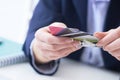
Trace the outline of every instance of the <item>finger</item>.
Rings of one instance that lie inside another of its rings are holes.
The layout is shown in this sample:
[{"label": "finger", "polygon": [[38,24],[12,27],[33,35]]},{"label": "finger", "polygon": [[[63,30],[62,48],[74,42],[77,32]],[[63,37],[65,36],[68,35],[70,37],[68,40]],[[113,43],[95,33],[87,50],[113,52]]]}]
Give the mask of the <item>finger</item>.
[{"label": "finger", "polygon": [[54,60],[56,60],[67,56],[73,52],[81,48],[83,46],[80,47],[79,45],[79,48],[74,47],[70,47],[63,49],[58,52],[56,56],[58,57],[54,57]]},{"label": "finger", "polygon": [[51,24],[48,26],[52,26],[65,28],[68,27],[63,23],[59,22],[55,22]]},{"label": "finger", "polygon": [[108,51],[113,51],[120,48],[120,43],[119,45],[120,41],[120,38],[117,39],[103,48],[105,49],[103,50]]},{"label": "finger", "polygon": [[[73,40],[70,38],[62,37],[58,37],[54,36],[51,34],[47,32],[44,31],[46,30],[40,29],[42,30],[38,30],[35,34],[35,38],[43,42],[50,44],[62,44],[71,43]],[[44,29],[45,29],[45,28],[44,27]]]},{"label": "finger", "polygon": [[101,39],[107,35],[109,33],[107,32],[95,32],[94,35],[96,37],[100,40]]},{"label": "finger", "polygon": [[109,51],[110,54],[115,57],[119,57],[120,55],[120,48],[118,49],[117,49],[113,51]]},{"label": "finger", "polygon": [[[102,39],[96,44],[99,46],[105,46],[110,43],[114,41],[116,39],[120,37],[119,33],[120,35],[120,30],[113,30],[110,32]],[[118,33],[118,31],[119,31],[119,32]]]},{"label": "finger", "polygon": [[47,58],[51,60],[55,60],[66,56],[71,53],[81,48],[83,46],[80,46],[81,44],[78,45],[79,47],[74,46],[74,45],[71,47],[70,47],[56,51],[46,50],[41,50],[45,53],[47,54],[44,54]]},{"label": "finger", "polygon": [[61,57],[65,57],[69,55],[73,52],[82,48],[82,45],[79,45],[78,48],[77,46],[75,50],[73,47],[68,48],[71,50],[67,52]]},{"label": "finger", "polygon": [[120,61],[120,56],[118,57],[115,58]]},{"label": "finger", "polygon": [[112,29],[106,32],[95,32],[94,35],[96,37],[99,39],[101,39],[105,37],[106,35],[116,29]]},{"label": "finger", "polygon": [[81,48],[82,48],[81,42],[79,45],[75,46],[74,45],[71,47],[70,47],[63,49],[59,50],[58,56],[60,53],[62,58],[63,57],[64,57],[77,50]]},{"label": "finger", "polygon": [[70,43],[64,44],[52,44],[54,45],[48,44],[44,42],[39,41],[38,43],[39,47],[40,48],[49,50],[54,51],[58,51],[58,50],[66,48],[71,47],[74,45],[75,46],[79,45],[79,41],[74,41]]}]

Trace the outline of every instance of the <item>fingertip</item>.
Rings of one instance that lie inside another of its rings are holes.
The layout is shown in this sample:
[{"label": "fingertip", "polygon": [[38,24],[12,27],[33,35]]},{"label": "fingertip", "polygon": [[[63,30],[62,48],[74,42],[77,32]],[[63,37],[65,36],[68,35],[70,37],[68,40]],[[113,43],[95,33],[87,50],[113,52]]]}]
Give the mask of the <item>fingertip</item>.
[{"label": "fingertip", "polygon": [[96,32],[95,31],[94,36],[100,39],[104,37],[106,34],[106,32]]},{"label": "fingertip", "polygon": [[51,24],[50,25],[50,26],[61,27],[66,28],[67,27],[64,23],[60,22],[55,22]]},{"label": "fingertip", "polygon": [[104,34],[103,33],[105,32],[95,32],[94,35]]},{"label": "fingertip", "polygon": [[92,35],[97,36],[97,34],[100,32],[96,32]]}]

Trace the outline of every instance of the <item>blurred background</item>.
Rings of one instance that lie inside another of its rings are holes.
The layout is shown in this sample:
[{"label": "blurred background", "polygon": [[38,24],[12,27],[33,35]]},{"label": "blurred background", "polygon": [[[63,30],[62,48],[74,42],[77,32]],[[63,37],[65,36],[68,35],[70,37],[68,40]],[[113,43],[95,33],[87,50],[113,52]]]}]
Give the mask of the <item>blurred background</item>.
[{"label": "blurred background", "polygon": [[35,6],[38,1],[39,0],[1,0],[0,3],[0,37],[4,37],[18,42],[23,43],[25,38],[28,27],[29,21],[32,14],[32,12]]}]

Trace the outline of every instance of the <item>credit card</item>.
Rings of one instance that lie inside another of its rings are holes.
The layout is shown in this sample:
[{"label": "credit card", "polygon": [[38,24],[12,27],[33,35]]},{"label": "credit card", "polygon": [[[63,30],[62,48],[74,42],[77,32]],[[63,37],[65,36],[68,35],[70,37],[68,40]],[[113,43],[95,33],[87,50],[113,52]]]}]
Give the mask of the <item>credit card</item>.
[{"label": "credit card", "polygon": [[90,34],[86,32],[78,30],[80,29],[74,28],[63,28],[59,27],[49,26],[49,27],[51,34],[56,35],[54,36],[68,37],[73,39],[76,40],[80,41],[83,47],[96,47],[96,43],[98,42],[98,38],[97,38],[91,34]]}]

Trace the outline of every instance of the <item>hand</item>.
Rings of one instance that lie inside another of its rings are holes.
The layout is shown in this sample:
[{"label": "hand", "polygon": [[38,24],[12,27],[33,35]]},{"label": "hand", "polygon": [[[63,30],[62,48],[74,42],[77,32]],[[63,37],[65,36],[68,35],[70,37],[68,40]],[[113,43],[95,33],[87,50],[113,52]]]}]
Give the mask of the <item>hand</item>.
[{"label": "hand", "polygon": [[117,27],[119,28],[109,30],[108,32],[97,32],[93,35],[96,36],[98,39],[99,37],[99,43],[98,41],[97,46],[103,47],[104,50],[108,52],[113,56],[120,61],[120,27]]},{"label": "hand", "polygon": [[64,37],[57,37],[52,35],[49,30],[49,26],[64,27],[66,27],[66,25],[62,23],[54,23],[46,27],[40,28],[40,29],[36,31],[34,40],[33,41],[33,47],[32,47],[36,61],[40,63],[46,63],[50,61],[59,59],[66,56],[75,51],[81,48],[80,46],[80,42],[76,41],[73,41],[72,39]]}]

